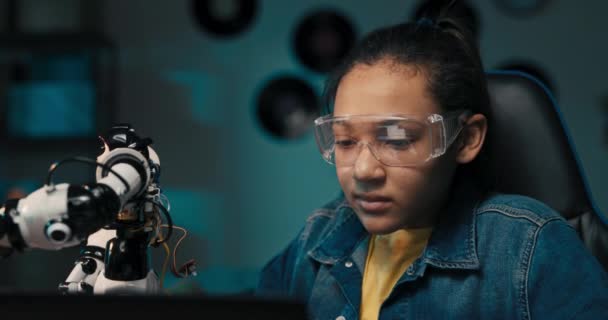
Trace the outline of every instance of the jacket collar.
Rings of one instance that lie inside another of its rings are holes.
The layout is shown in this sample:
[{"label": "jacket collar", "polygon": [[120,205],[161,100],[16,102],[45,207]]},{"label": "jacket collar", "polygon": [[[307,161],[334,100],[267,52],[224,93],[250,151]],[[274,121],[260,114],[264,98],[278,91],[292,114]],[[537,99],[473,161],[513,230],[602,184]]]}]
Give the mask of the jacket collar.
[{"label": "jacket collar", "polygon": [[307,253],[314,259],[325,264],[334,264],[351,256],[360,243],[367,238],[368,234],[352,209],[345,199],[336,209],[336,221],[332,227],[313,249]]},{"label": "jacket collar", "polygon": [[477,252],[476,233],[476,210],[479,202],[482,196],[480,190],[475,187],[473,183],[465,181],[455,184],[454,190],[446,208],[441,215],[422,256],[422,261],[439,268],[448,269],[479,269],[479,261]]},{"label": "jacket collar", "polygon": [[[479,269],[479,262],[476,249],[475,220],[475,210],[481,195],[472,183],[455,183],[454,191],[433,232],[425,250],[421,257],[421,261],[441,269]],[[334,264],[352,256],[357,264],[364,263],[366,250],[356,249],[367,242],[368,234],[345,199],[341,204],[336,207],[336,221],[326,235],[307,253],[314,259],[325,264]]]}]

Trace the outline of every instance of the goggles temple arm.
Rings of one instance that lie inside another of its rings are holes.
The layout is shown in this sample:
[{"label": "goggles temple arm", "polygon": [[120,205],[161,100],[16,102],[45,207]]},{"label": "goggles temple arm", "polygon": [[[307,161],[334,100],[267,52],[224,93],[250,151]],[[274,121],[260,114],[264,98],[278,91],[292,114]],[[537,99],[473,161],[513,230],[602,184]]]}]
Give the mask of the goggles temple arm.
[{"label": "goggles temple arm", "polygon": [[446,150],[451,146],[458,137],[462,131],[465,122],[471,115],[471,110],[463,110],[447,113],[444,120],[444,128],[446,136]]}]

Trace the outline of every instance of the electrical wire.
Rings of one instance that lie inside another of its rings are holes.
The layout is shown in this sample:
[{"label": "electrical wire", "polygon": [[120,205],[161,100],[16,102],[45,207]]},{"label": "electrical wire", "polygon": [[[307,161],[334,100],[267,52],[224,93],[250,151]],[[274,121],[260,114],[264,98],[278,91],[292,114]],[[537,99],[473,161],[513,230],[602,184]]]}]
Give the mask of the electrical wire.
[{"label": "electrical wire", "polygon": [[89,158],[77,156],[75,157],[64,159],[60,161],[53,163],[50,168],[45,182],[46,185],[52,185],[52,177],[55,171],[62,165],[66,163],[73,162],[85,163],[93,165],[97,167],[101,167],[107,170],[116,176],[125,186],[127,194],[130,190],[130,187],[126,179],[115,171],[109,166],[105,164],[101,163]]},{"label": "electrical wire", "polygon": [[[165,257],[161,271],[160,278],[160,288],[162,289],[164,284],[164,280],[166,275],[167,267],[170,257],[170,249],[168,245],[164,242],[162,243],[166,253]],[[157,235],[161,240],[163,239],[162,234]]]},{"label": "electrical wire", "polygon": [[143,198],[139,203],[139,207],[143,210],[145,210],[145,205],[148,203],[152,204],[157,210],[153,210],[156,214],[155,220],[157,220],[157,224],[155,230],[156,235],[150,241],[155,241],[149,245],[156,247],[161,244],[168,241],[172,235],[173,227],[169,228],[167,233],[165,237],[159,237],[160,233],[160,225],[162,224],[162,220],[158,212],[161,211],[165,217],[169,226],[173,226],[172,219],[169,212],[165,206],[159,201],[158,202],[153,199],[147,198]]},{"label": "electrical wire", "polygon": [[150,238],[149,246],[153,246],[153,247],[157,246],[156,243],[158,238],[161,233],[160,232],[161,227],[160,227],[162,223],[160,215],[158,211],[154,211],[154,216],[152,219],[151,227],[154,231],[154,235]]},{"label": "electrical wire", "polygon": [[166,207],[169,212],[170,212],[171,208],[170,202],[167,196],[163,193],[159,193],[158,198],[159,196],[159,201]]},{"label": "electrical wire", "polygon": [[160,209],[165,217],[167,221],[168,229],[167,234],[164,238],[162,237],[158,237],[161,239],[156,241],[155,245],[159,245],[163,243],[168,241],[171,238],[173,230],[173,222],[169,212],[163,205],[156,202],[145,199],[144,201],[152,203],[157,209]]},{"label": "electrical wire", "polygon": [[[190,273],[189,267],[195,264],[195,261],[192,259],[183,264],[178,270],[176,262],[176,257],[179,246],[183,240],[187,237],[188,233],[186,229],[178,226],[172,226],[175,228],[183,232],[182,236],[178,239],[173,249],[172,256],[172,270],[173,274],[177,277],[182,278],[189,276],[189,271]],[[169,225],[162,225],[161,227],[169,228]],[[180,272],[179,269],[184,269],[184,273]]]}]

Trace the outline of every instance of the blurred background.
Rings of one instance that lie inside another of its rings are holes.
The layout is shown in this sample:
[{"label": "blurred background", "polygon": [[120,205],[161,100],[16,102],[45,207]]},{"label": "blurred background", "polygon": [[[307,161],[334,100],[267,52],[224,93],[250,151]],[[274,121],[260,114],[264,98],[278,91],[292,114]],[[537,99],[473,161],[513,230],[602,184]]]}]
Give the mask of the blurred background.
[{"label": "blurred background", "polygon": [[[96,136],[115,123],[130,123],[141,136],[152,138],[162,166],[161,187],[170,200],[174,223],[190,230],[177,256],[178,262],[193,258],[198,262],[198,276],[185,280],[166,275],[165,286],[172,290],[198,290],[214,294],[230,294],[249,290],[256,285],[258,270],[296,235],[310,212],[335,197],[339,189],[333,167],[326,165],[318,155],[310,123],[318,115],[324,78],[358,39],[375,28],[414,19],[429,2],[406,0],[349,1],[203,0],[0,0],[0,193],[3,198],[20,197],[41,187],[50,163],[75,155],[97,156],[100,150]],[[608,65],[604,14],[608,9],[608,2],[597,0],[579,2],[568,0],[470,0],[459,6],[477,36],[486,69],[518,69],[537,76],[553,91],[601,211],[608,212],[608,85],[604,78]],[[12,256],[0,263],[0,287],[8,291],[53,291],[67,277],[78,255],[79,247],[55,252],[33,251]],[[94,179],[92,168],[76,165],[62,167],[55,180],[72,183],[89,182]],[[150,256],[156,271],[161,269],[163,250],[153,249]]]}]

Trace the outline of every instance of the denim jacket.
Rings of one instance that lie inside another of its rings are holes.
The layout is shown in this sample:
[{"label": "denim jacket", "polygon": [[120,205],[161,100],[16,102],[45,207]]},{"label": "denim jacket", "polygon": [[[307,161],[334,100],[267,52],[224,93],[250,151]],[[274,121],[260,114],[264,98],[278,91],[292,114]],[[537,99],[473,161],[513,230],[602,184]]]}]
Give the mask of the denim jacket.
[{"label": "denim jacket", "polygon": [[[381,307],[378,319],[608,319],[608,275],[580,240],[577,234],[562,217],[541,202],[519,195],[495,194],[481,198],[480,193],[470,188],[461,188],[453,196],[435,228],[423,253],[403,274]],[[306,225],[292,242],[263,268],[256,293],[260,296],[295,299],[307,304],[310,319],[359,319],[362,277],[366,259],[369,236],[342,195],[308,217]]]}]

